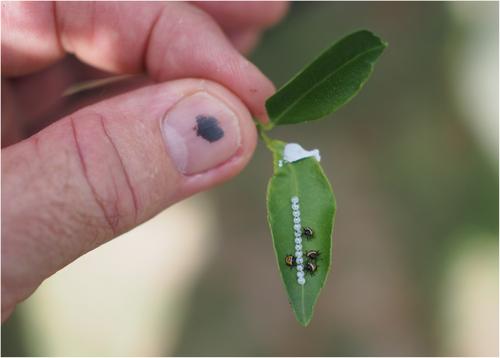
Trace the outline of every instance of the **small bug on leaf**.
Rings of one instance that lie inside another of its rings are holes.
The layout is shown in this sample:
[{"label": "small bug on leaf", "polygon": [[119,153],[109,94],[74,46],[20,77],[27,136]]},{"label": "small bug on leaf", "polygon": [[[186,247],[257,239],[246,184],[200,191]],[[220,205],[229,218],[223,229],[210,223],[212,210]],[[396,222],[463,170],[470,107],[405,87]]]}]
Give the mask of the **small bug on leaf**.
[{"label": "small bug on leaf", "polygon": [[303,230],[303,235],[306,236],[307,239],[311,239],[313,237],[314,233],[311,227],[304,227]]},{"label": "small bug on leaf", "polygon": [[314,260],[320,255],[320,252],[316,250],[311,250],[307,251],[305,256],[309,259]]},{"label": "small bug on leaf", "polygon": [[296,258],[295,256],[291,255],[287,255],[285,258],[285,262],[287,266],[292,267],[297,265]]},{"label": "small bug on leaf", "polygon": [[315,263],[309,262],[304,266],[304,270],[312,274],[313,273],[317,270],[317,265]]}]

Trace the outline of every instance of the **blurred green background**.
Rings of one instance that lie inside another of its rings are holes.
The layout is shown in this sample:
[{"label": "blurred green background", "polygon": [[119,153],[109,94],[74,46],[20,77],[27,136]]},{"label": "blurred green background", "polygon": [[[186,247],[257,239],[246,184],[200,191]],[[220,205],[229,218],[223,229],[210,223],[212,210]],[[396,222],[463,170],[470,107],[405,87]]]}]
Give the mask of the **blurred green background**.
[{"label": "blurred green background", "polygon": [[295,322],[278,274],[266,221],[265,190],[271,171],[271,156],[261,144],[249,166],[234,180],[206,194],[199,195],[164,212],[147,224],[91,253],[45,282],[35,295],[19,306],[12,318],[2,326],[2,355],[229,355],[306,356],[337,355],[498,355],[498,2],[294,2],[284,22],[266,33],[251,58],[279,87],[334,40],[362,27],[373,31],[390,43],[366,86],[355,99],[327,120],[275,129],[274,137],[301,143],[306,148],[320,148],[322,164],[333,185],[338,205],[334,234],[332,271],[319,299],[313,321],[307,329]]}]

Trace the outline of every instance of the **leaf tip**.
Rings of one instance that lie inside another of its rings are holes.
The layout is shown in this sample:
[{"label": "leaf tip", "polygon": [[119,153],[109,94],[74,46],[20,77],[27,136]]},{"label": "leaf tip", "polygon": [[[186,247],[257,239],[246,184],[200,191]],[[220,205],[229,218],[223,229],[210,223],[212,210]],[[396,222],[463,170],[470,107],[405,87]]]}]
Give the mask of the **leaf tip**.
[{"label": "leaf tip", "polygon": [[307,313],[303,311],[301,312],[295,312],[295,315],[296,319],[301,326],[306,327],[309,325],[312,319],[312,314],[307,314]]},{"label": "leaf tip", "polygon": [[297,307],[292,304],[293,311],[296,319],[301,326],[306,327],[310,324],[311,321],[313,316],[314,310],[313,308],[315,303],[314,302],[310,308],[311,309],[305,308],[302,304],[302,307]]},{"label": "leaf tip", "polygon": [[310,315],[309,317],[302,320],[299,320],[299,322],[305,329],[310,323],[312,318]]},{"label": "leaf tip", "polygon": [[366,29],[363,29],[356,32],[357,34],[361,34],[368,35],[375,39],[385,48],[389,45],[387,41],[383,40],[380,36],[375,33],[371,31]]}]

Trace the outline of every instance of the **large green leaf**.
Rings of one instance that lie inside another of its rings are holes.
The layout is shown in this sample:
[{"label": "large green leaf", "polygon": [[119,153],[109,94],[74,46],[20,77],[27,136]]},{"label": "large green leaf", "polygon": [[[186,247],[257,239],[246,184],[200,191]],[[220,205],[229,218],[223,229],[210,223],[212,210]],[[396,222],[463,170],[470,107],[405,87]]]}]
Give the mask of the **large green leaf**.
[{"label": "large green leaf", "polygon": [[[288,295],[290,303],[297,319],[304,326],[308,325],[312,317],[315,303],[327,277],[331,264],[331,250],[333,223],[335,211],[335,201],[331,187],[318,161],[313,158],[307,158],[291,163],[285,163],[279,166],[278,162],[283,158],[283,150],[285,143],[277,140],[271,140],[264,136],[268,147],[272,150],[274,159],[274,174],[270,180],[267,193],[268,219],[272,234],[273,243],[280,273]],[[314,232],[313,238],[308,240],[304,237],[302,241],[304,254],[307,250],[319,250],[320,255],[315,261],[317,265],[317,271],[313,274],[305,273],[306,284],[300,285],[297,281],[297,269],[286,265],[285,260],[286,255],[293,255],[295,251],[294,233],[291,200],[292,196],[297,196],[300,201],[301,225],[311,227]]]},{"label": "large green leaf", "polygon": [[386,43],[369,31],[363,30],[349,35],[331,46],[267,100],[266,106],[269,117],[273,125],[278,125],[298,123],[318,119],[334,112],[357,94],[369,77],[373,69],[374,64],[387,45]]}]

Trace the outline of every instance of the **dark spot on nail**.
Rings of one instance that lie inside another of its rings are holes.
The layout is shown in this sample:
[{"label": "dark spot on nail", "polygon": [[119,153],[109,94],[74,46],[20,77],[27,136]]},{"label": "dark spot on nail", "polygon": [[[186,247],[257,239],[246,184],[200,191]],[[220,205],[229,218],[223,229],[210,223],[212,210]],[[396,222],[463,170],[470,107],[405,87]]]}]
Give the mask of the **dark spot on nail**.
[{"label": "dark spot on nail", "polygon": [[200,136],[209,142],[213,142],[217,141],[223,137],[224,133],[223,129],[219,127],[219,121],[215,117],[202,115],[198,115],[196,118],[197,125],[193,128],[197,131],[197,136]]},{"label": "dark spot on nail", "polygon": [[257,93],[257,89],[253,88],[250,88],[250,90],[248,90],[252,93]]}]

